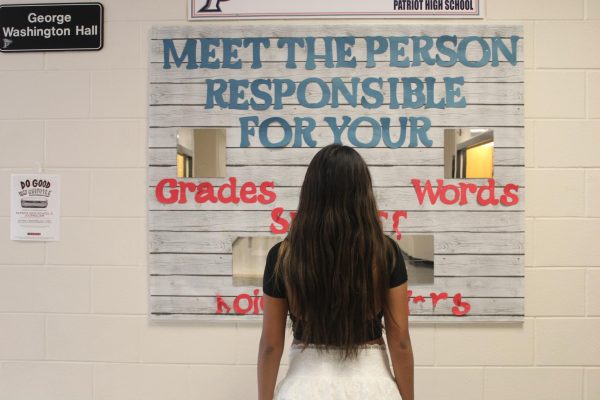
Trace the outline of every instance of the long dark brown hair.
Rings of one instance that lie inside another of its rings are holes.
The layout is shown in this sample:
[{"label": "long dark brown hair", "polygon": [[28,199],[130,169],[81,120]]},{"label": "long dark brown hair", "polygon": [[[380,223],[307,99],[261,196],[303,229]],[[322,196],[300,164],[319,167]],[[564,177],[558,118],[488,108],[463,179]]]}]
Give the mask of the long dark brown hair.
[{"label": "long dark brown hair", "polygon": [[290,225],[289,232],[280,247],[275,269],[276,276],[282,279],[285,285],[290,312],[296,317],[293,327],[302,322],[302,342],[316,344],[318,349],[341,348],[343,358],[356,358],[359,347],[373,334],[369,320],[375,319],[378,313],[388,309],[386,291],[389,285],[390,266],[395,264],[395,250],[389,240],[385,237],[372,187],[372,179],[367,165],[356,149],[340,144],[330,144],[318,151],[308,166],[301,190],[297,213]]}]

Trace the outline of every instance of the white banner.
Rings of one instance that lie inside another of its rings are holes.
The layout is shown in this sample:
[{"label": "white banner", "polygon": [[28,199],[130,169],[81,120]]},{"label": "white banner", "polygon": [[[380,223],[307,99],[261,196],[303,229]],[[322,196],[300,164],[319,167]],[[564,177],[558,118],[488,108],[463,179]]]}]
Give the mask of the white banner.
[{"label": "white banner", "polygon": [[60,195],[60,176],[40,173],[33,174],[11,174],[11,240],[46,241],[59,241]]},{"label": "white banner", "polygon": [[278,0],[255,0],[251,1],[237,0],[188,0],[188,20],[224,19],[315,18],[478,18],[484,18],[484,0],[373,0],[367,1],[327,0],[282,1]]}]

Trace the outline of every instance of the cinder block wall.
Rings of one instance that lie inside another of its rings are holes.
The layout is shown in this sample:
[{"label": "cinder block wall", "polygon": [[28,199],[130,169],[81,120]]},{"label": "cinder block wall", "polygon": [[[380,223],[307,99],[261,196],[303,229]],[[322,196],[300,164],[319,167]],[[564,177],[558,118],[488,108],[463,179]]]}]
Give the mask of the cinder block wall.
[{"label": "cinder block wall", "polygon": [[[255,364],[260,328],[259,323],[186,324],[150,324],[147,319],[147,293],[145,219],[147,32],[154,23],[186,24],[186,0],[103,0],[106,14],[104,50],[95,52],[0,54],[0,251],[0,400],[38,399],[77,400],[132,399],[256,399]],[[524,324],[461,324],[413,325],[411,329],[416,363],[416,398],[473,400],[540,399],[600,400],[600,81],[600,0],[487,0],[487,18],[479,23],[523,23],[525,28],[526,174],[526,316]],[[9,241],[9,174],[36,171],[38,162],[46,172],[62,175],[61,241],[40,244]],[[467,23],[471,21],[438,21],[442,23]],[[373,20],[356,23],[379,23]]]}]

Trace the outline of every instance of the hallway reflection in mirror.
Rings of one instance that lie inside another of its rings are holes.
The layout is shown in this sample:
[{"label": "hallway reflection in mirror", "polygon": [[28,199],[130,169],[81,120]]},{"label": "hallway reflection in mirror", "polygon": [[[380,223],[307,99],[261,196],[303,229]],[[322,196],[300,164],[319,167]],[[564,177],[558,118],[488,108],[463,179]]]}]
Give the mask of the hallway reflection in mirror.
[{"label": "hallway reflection in mirror", "polygon": [[493,130],[488,128],[455,128],[444,130],[444,178],[457,178],[461,179],[470,178],[493,178],[494,141],[493,134]]},{"label": "hallway reflection in mirror", "polygon": [[[262,278],[269,249],[284,238],[279,236],[271,237],[239,237],[234,240],[232,248],[232,277],[234,286],[262,286]],[[430,284],[434,283],[434,239],[432,234],[403,234],[400,240],[396,240],[400,247],[406,265],[409,285]]]}]

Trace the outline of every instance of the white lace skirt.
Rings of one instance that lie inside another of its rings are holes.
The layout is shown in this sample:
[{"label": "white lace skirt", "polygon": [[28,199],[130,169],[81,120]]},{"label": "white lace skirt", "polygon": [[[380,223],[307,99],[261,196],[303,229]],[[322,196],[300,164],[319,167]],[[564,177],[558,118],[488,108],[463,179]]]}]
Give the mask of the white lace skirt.
[{"label": "white lace skirt", "polygon": [[275,389],[274,400],[351,400],[355,399],[402,400],[390,369],[390,365],[385,345],[370,344],[360,347],[358,358],[340,361],[336,352],[339,350],[319,353],[315,345],[309,345],[303,352],[298,345],[292,345],[289,349],[289,366],[287,374],[277,385]]}]

